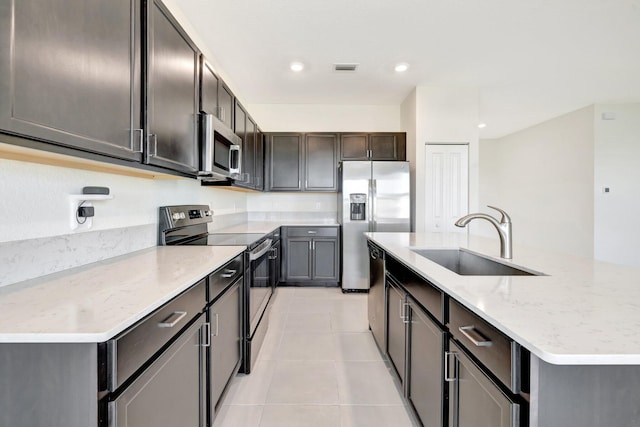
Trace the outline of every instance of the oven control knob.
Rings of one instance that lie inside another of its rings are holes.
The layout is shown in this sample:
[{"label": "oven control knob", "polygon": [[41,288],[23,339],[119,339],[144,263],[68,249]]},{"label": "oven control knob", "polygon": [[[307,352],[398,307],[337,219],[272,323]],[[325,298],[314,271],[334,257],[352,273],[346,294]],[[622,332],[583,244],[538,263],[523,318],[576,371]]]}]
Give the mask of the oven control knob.
[{"label": "oven control knob", "polygon": [[180,215],[180,219],[185,219],[186,217],[185,213],[183,212],[181,212]]},{"label": "oven control knob", "polygon": [[176,212],[172,214],[172,219],[175,220],[179,220],[183,218],[184,218],[184,213]]},{"label": "oven control knob", "polygon": [[205,210],[204,212],[205,216],[213,216],[213,211],[211,210]]}]

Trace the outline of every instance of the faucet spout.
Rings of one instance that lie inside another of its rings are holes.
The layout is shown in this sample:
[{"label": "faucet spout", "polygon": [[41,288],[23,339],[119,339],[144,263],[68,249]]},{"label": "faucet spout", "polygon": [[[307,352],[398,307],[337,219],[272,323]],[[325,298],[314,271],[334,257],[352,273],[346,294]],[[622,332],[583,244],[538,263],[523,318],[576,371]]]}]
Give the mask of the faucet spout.
[{"label": "faucet spout", "polygon": [[466,215],[458,219],[455,223],[456,226],[461,227],[465,227],[470,222],[475,219],[483,219],[488,221],[495,227],[498,232],[501,246],[500,250],[501,254],[500,256],[505,259],[512,259],[512,234],[511,219],[505,211],[496,207],[488,206],[490,208],[497,210],[501,215],[501,219],[499,220],[487,214],[481,213],[474,213]]}]

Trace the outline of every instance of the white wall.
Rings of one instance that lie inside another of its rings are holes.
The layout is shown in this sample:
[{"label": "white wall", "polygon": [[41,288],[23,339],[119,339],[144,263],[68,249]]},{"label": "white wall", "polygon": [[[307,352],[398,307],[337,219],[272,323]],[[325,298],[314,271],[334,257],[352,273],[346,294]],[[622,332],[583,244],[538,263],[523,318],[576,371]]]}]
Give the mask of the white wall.
[{"label": "white wall", "polygon": [[[478,93],[476,89],[454,88],[417,87],[415,93],[415,165],[415,230],[420,232],[425,230],[425,148],[427,143],[451,144],[469,144],[469,207],[472,211],[478,207],[479,146],[478,139],[479,103]],[[410,116],[413,112],[409,105],[402,109]],[[411,124],[411,117],[403,117],[403,123]],[[409,104],[413,103],[411,94],[408,99]]]},{"label": "white wall", "polygon": [[[640,267],[640,229],[638,225],[640,214],[640,104],[627,104],[623,105],[596,105],[594,117],[595,128],[594,209],[594,256],[598,259]],[[615,118],[612,120],[603,120],[604,113]],[[610,187],[610,193],[603,193],[603,187]]]},{"label": "white wall", "polygon": [[76,231],[72,231],[69,225],[70,209],[67,195],[80,194],[83,186],[105,186],[110,188],[113,200],[94,202],[95,214],[92,231],[159,223],[157,208],[162,205],[193,203],[210,204],[216,215],[246,211],[246,193],[201,186],[197,180],[185,179],[155,180],[17,161],[0,159],[0,218],[0,242],[5,242],[42,237],[48,237],[89,231],[81,227]]},{"label": "white wall", "polygon": [[387,131],[391,132],[400,131],[400,106],[376,105],[349,105],[281,104],[251,104],[247,107],[252,116],[264,131],[295,131],[299,132],[332,131],[338,132],[343,131]]},{"label": "white wall", "polygon": [[414,89],[405,99],[401,105],[401,127],[402,131],[406,132],[406,157],[410,164],[410,181],[411,189],[410,193],[411,219],[411,230],[415,230],[416,216],[415,190],[416,188],[416,135],[417,128],[416,106],[416,90]]},{"label": "white wall", "polygon": [[[593,210],[594,150],[593,107],[590,106],[496,140],[482,140],[480,144],[480,203],[482,212],[492,212],[484,205],[494,205],[508,211],[513,221],[514,256],[517,256],[518,245],[528,245],[577,255],[592,256],[594,245],[593,233],[594,221]],[[479,234],[495,236],[497,232],[489,225],[484,225],[473,230]]]}]

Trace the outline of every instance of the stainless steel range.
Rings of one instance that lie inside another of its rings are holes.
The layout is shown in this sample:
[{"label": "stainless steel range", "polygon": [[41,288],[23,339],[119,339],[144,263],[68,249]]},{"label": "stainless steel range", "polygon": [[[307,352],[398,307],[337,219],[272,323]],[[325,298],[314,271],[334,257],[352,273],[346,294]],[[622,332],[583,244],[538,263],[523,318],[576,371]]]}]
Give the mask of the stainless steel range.
[{"label": "stainless steel range", "polygon": [[242,308],[241,335],[243,339],[242,363],[239,372],[249,373],[264,339],[268,325],[269,304],[276,287],[276,261],[279,256],[277,244],[279,240],[279,233],[260,234],[252,233],[209,233],[207,224],[212,222],[213,213],[208,205],[180,205],[159,207],[159,245],[243,246],[247,247],[244,256],[244,284],[242,292]]}]

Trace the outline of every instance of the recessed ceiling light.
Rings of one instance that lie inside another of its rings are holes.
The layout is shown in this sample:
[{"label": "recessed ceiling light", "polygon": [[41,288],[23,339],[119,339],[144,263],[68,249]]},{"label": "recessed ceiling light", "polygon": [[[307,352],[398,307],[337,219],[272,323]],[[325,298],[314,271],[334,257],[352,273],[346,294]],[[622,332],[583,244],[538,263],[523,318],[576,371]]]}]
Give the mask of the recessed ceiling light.
[{"label": "recessed ceiling light", "polygon": [[478,128],[480,128],[481,129],[486,127],[487,126],[486,123],[480,123],[479,125],[478,123]]},{"label": "recessed ceiling light", "polygon": [[290,69],[295,72],[299,72],[303,70],[304,68],[304,64],[300,62],[294,62],[290,64]]},{"label": "recessed ceiling light", "polygon": [[407,63],[400,63],[395,66],[395,71],[398,72],[404,72],[408,70],[409,66]]}]

